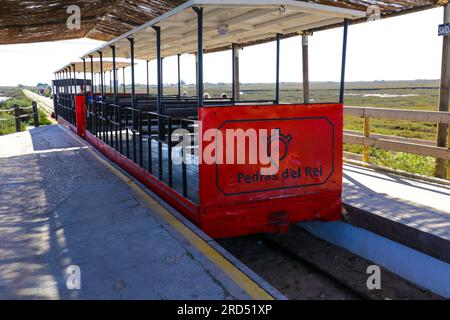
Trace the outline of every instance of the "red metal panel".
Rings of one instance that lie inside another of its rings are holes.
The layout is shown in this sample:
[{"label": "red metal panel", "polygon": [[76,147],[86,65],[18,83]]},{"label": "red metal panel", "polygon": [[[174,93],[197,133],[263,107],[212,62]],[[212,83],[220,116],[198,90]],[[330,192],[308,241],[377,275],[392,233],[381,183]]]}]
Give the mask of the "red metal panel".
[{"label": "red metal panel", "polygon": [[198,214],[199,208],[196,204],[185,198],[174,190],[170,188],[151,174],[110,146],[87,131],[86,134],[86,140],[108,158],[125,170],[153,191],[179,211],[194,222],[198,222]]},{"label": "red metal panel", "polygon": [[[207,164],[202,160],[199,169],[200,179],[199,186],[201,214],[200,225],[209,234],[214,237],[225,237],[260,232],[279,232],[287,229],[288,224],[304,220],[339,220],[341,211],[342,174],[343,108],[342,104],[316,104],[311,105],[242,106],[236,107],[209,107],[200,109],[201,131],[202,136],[208,129],[218,129],[225,138],[228,129],[254,129],[258,132],[262,129],[279,129],[280,167],[278,173],[270,176],[260,175],[260,169],[265,166],[258,164],[248,164],[249,149],[247,144],[245,150],[247,164]],[[202,142],[200,151],[204,153],[210,142]],[[229,151],[226,145],[224,151],[224,159]]]},{"label": "red metal panel", "polygon": [[77,133],[79,136],[85,138],[86,132],[86,107],[85,96],[83,95],[77,95],[76,94],[75,99],[76,121]]},{"label": "red metal panel", "polygon": [[77,134],[77,130],[72,124],[65,120],[62,116],[58,116],[58,124],[67,128],[76,134]]}]

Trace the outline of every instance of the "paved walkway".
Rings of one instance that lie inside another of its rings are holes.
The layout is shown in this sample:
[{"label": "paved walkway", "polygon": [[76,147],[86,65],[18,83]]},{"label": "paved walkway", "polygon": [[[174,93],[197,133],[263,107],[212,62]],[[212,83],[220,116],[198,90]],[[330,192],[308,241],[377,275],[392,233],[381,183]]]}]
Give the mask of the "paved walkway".
[{"label": "paved walkway", "polygon": [[[151,204],[109,169],[81,142],[57,126],[49,126],[0,138],[0,299],[238,299],[248,299],[254,297],[270,297],[260,286],[248,278],[254,276],[249,270],[243,273],[231,264],[208,243],[191,234],[196,239],[194,244],[156,212],[164,209]],[[66,270],[72,264],[81,268],[81,290],[71,291],[66,287]],[[211,254],[206,255],[201,252],[200,247]]]},{"label": "paved walkway", "polygon": [[31,91],[26,89],[22,89],[23,93],[30,99],[37,102],[39,108],[40,108],[46,113],[49,115],[54,111],[53,104],[53,100],[44,96],[41,96]]},{"label": "paved walkway", "polygon": [[450,187],[427,182],[406,178],[393,174],[384,173],[352,165],[344,165],[344,190],[343,197],[345,203],[358,208],[434,235],[443,239],[450,240]]}]

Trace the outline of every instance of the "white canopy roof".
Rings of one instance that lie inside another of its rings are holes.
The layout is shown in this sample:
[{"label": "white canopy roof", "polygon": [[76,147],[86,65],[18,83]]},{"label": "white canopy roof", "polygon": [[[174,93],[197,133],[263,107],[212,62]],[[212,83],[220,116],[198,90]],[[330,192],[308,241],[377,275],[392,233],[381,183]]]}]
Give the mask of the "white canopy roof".
[{"label": "white canopy roof", "polygon": [[[130,58],[130,46],[128,38],[135,38],[135,59],[152,60],[156,58],[156,33],[152,26],[157,26],[161,28],[162,53],[163,57],[186,53],[197,53],[197,16],[192,7],[202,7],[204,12],[203,25],[203,34],[204,48],[206,52],[215,51],[228,48],[234,43],[244,45],[273,38],[278,33],[285,35],[295,35],[314,28],[332,25],[340,23],[345,19],[356,19],[366,16],[365,12],[293,0],[191,0],[169,12],[113,40],[83,56],[86,59],[90,53],[96,55],[97,51],[102,51],[104,57],[112,57],[110,45],[116,46],[116,57]],[[219,28],[224,31],[225,35],[219,35]]]},{"label": "white canopy roof", "polygon": [[[79,62],[73,62],[68,64],[62,68],[58,69],[55,73],[63,71],[68,68],[71,67],[75,66],[75,70],[79,73],[83,72],[84,69],[83,62],[77,61]],[[105,59],[103,61],[103,72],[108,72],[113,70],[113,63],[111,60]],[[99,59],[93,59],[93,69],[94,73],[100,73],[101,70],[100,61]],[[116,63],[116,69],[131,66],[131,63],[129,62],[117,60]],[[91,65],[90,58],[86,58],[86,72],[90,73],[91,71]],[[73,72],[73,68],[71,71]]]}]

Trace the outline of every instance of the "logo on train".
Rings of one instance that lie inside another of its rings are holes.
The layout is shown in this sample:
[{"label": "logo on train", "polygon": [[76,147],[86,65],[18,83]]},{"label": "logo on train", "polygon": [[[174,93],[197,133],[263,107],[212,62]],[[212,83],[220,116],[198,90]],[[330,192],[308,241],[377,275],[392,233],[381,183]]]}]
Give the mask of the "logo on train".
[{"label": "logo on train", "polygon": [[277,129],[275,129],[279,132],[277,134],[273,134],[268,140],[267,145],[267,155],[271,158],[272,146],[275,142],[275,147],[278,152],[279,157],[279,161],[283,161],[287,156],[289,153],[289,146],[293,140],[293,138],[291,134],[284,135],[278,127]]}]

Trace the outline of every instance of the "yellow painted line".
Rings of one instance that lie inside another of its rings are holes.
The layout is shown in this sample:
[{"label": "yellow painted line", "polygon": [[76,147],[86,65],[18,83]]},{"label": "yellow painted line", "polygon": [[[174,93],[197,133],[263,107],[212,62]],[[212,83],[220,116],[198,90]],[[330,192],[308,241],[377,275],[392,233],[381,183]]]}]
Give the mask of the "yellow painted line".
[{"label": "yellow painted line", "polygon": [[90,148],[88,150],[101,162],[139,195],[143,199],[166,221],[181,234],[195,247],[221,269],[225,272],[225,274],[229,277],[251,297],[256,300],[274,300],[274,298],[256,283],[229,261],[225,258],[216,250],[174,216],[153,198],[149,195],[138,185],[131,179],[100,156]]}]

